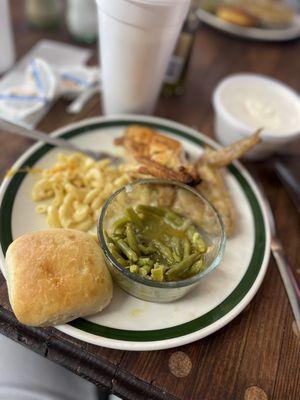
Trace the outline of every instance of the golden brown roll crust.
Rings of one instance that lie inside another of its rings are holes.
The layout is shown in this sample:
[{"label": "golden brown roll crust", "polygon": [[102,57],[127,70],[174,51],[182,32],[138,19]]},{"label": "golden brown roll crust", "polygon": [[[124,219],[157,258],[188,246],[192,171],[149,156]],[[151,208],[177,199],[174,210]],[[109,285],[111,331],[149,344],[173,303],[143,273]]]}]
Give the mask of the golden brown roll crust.
[{"label": "golden brown roll crust", "polygon": [[46,231],[42,231],[25,234],[14,241],[9,247],[6,254],[6,274],[10,301],[13,311],[20,322],[28,325],[39,326],[44,326],[63,323],[78,317],[95,313],[100,311],[109,304],[112,296],[112,282],[100,249],[97,243],[86,233],[69,229],[53,229]]}]

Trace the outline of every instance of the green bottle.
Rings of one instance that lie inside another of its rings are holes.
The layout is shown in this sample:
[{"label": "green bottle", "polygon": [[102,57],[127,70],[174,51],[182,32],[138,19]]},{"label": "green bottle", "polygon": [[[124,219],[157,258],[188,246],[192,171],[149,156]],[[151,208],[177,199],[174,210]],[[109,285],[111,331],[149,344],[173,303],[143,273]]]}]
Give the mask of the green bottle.
[{"label": "green bottle", "polygon": [[188,67],[191,56],[197,30],[199,26],[199,19],[196,14],[200,0],[193,0],[188,14],[179,37],[174,51],[170,61],[164,81],[162,92],[164,96],[181,95],[184,93],[184,86],[188,69]]}]

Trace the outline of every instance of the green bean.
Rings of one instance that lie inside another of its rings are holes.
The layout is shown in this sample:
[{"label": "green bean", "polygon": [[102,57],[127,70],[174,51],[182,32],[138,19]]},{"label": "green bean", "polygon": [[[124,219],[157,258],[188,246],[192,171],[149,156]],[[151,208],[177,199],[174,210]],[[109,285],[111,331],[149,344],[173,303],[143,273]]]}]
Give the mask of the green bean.
[{"label": "green bean", "polygon": [[111,241],[116,247],[117,248],[120,250],[121,250],[118,244],[118,240],[122,239],[122,236],[120,235],[114,234],[110,236],[110,239]]},{"label": "green bean", "polygon": [[130,265],[129,269],[131,273],[133,273],[138,274],[139,272],[139,267],[137,265],[133,264],[131,265]]},{"label": "green bean", "polygon": [[127,216],[123,216],[125,217],[120,218],[113,223],[112,227],[114,232],[119,228],[125,227],[124,226],[125,224],[131,221],[130,220]]},{"label": "green bean", "polygon": [[106,230],[104,230],[104,235],[105,241],[107,244],[112,242],[112,241],[108,234]]},{"label": "green bean", "polygon": [[163,266],[158,266],[160,267],[152,268],[151,272],[151,276],[152,280],[157,281],[163,281],[164,279],[164,270]]},{"label": "green bean", "polygon": [[194,245],[195,249],[201,253],[205,253],[207,250],[207,246],[206,244],[200,236],[200,234],[194,241]]},{"label": "green bean", "polygon": [[126,240],[126,231],[124,230],[123,232],[118,234],[116,233],[111,236],[114,240],[117,240],[122,239]]},{"label": "green bean", "polygon": [[189,227],[186,232],[189,239],[193,244],[195,240],[198,236],[200,237],[199,233],[194,225],[193,225]]},{"label": "green bean", "polygon": [[196,226],[187,218],[168,208],[141,204],[134,208],[130,207],[125,211],[124,215],[113,223],[110,229],[110,234],[104,232],[106,242],[110,249],[113,256],[122,266],[130,271],[146,278],[158,281],[168,281],[186,279],[197,274],[205,268],[204,257],[201,255],[207,251],[207,246]]},{"label": "green bean", "polygon": [[153,260],[152,260],[148,257],[140,257],[137,262],[138,265],[141,266],[148,265],[152,265],[154,264]]},{"label": "green bean", "polygon": [[126,226],[126,236],[128,245],[138,254],[139,254],[138,242],[135,234],[130,223],[129,222]]},{"label": "green bean", "polygon": [[204,260],[205,259],[201,258],[193,264],[188,270],[181,274],[180,273],[180,277],[183,279],[186,279],[196,275],[205,269],[205,265]]},{"label": "green bean", "polygon": [[151,244],[148,246],[142,245],[144,244],[139,243],[138,245],[140,252],[141,252],[145,255],[150,255],[150,254],[155,252],[156,250]]},{"label": "green bean", "polygon": [[183,242],[183,258],[187,258],[190,255],[191,247],[189,240],[186,237]]},{"label": "green bean", "polygon": [[184,221],[182,225],[178,228],[181,231],[185,231],[192,225],[192,221],[188,219]]},{"label": "green bean", "polygon": [[170,243],[173,249],[176,254],[180,259],[182,256],[182,249],[181,242],[179,238],[180,237],[172,237],[170,241]]},{"label": "green bean", "polygon": [[131,207],[126,210],[127,217],[128,216],[130,220],[130,222],[131,222],[135,225],[140,229],[143,229],[143,224],[140,218],[133,208]]},{"label": "green bean", "polygon": [[201,237],[199,233],[196,229],[195,226],[190,226],[187,230],[187,235],[189,239],[192,243],[193,244],[195,249],[201,253],[205,253],[207,251],[207,247],[204,241]]},{"label": "green bean", "polygon": [[147,270],[143,267],[142,266],[139,270],[139,275],[142,275],[140,276],[146,277],[148,274]]},{"label": "green bean", "polygon": [[147,273],[148,275],[153,267],[153,264],[146,264],[140,267],[143,268]]},{"label": "green bean", "polygon": [[145,205],[138,205],[136,209],[138,211],[136,212],[142,213],[146,212],[154,214],[159,216],[162,217],[166,214],[166,210],[160,207]]},{"label": "green bean", "polygon": [[173,263],[174,261],[171,249],[165,245],[159,240],[154,239],[152,242],[155,247],[160,253],[169,263]]},{"label": "green bean", "polygon": [[124,267],[128,266],[126,261],[119,253],[116,247],[113,243],[108,243],[108,247],[111,253],[117,262]]},{"label": "green bean", "polygon": [[192,241],[193,235],[193,234],[198,231],[196,230],[195,225],[194,227],[193,225],[189,227],[186,232],[188,239]]},{"label": "green bean", "polygon": [[187,228],[187,226],[191,224],[191,221],[189,220],[184,219],[178,214],[170,210],[166,213],[164,218],[166,223],[174,229],[175,229],[182,232],[183,231]]},{"label": "green bean", "polygon": [[110,242],[107,243],[107,245],[109,249],[111,252],[113,251],[117,252],[120,257],[122,256],[119,254],[117,249],[114,243],[110,241]]},{"label": "green bean", "polygon": [[165,219],[167,223],[171,225],[173,227],[178,228],[182,225],[184,221],[183,218],[176,213],[170,210],[168,210],[165,215]]},{"label": "green bean", "polygon": [[165,220],[167,225],[171,228],[175,230],[179,230],[179,225],[170,220],[166,219]]},{"label": "green bean", "polygon": [[175,262],[179,262],[183,259],[182,258],[180,254],[180,247],[179,249],[180,242],[178,237],[172,237],[170,240],[170,244],[173,250],[172,251],[172,255]]},{"label": "green bean", "polygon": [[138,260],[138,257],[135,251],[128,246],[126,242],[122,239],[118,239],[117,242],[118,246],[120,249],[128,259],[134,261],[134,262]]},{"label": "green bean", "polygon": [[194,272],[195,274],[200,272],[204,270],[205,268],[205,261],[203,257],[199,259],[191,268],[191,272]]},{"label": "green bean", "polygon": [[154,213],[144,210],[142,214],[143,216],[143,220],[144,224],[151,223],[154,221],[158,223],[162,222],[161,221],[161,217]]},{"label": "green bean", "polygon": [[122,227],[118,227],[120,228],[116,228],[114,231],[114,235],[119,237],[123,237],[124,235],[124,228]]},{"label": "green bean", "polygon": [[183,259],[181,257],[177,255],[175,251],[172,251],[172,255],[175,262],[179,262]]},{"label": "green bean", "polygon": [[185,271],[192,266],[199,257],[199,255],[197,254],[191,254],[191,255],[184,259],[180,262],[172,265],[170,269],[166,272],[166,276],[168,280],[174,280],[179,277],[180,277],[180,273],[184,272]]}]

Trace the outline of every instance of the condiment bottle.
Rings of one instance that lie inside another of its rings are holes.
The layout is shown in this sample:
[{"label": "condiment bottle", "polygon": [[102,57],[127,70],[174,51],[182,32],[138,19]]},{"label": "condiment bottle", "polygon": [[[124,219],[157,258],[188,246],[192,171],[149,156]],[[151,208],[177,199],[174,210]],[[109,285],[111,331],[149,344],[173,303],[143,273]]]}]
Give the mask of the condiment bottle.
[{"label": "condiment bottle", "polygon": [[163,94],[167,96],[176,95],[182,95],[184,92],[184,87],[189,63],[191,56],[197,30],[199,26],[199,20],[196,14],[197,9],[199,4],[199,0],[193,0],[188,14],[179,37],[174,51],[170,61],[165,79],[164,78]]},{"label": "condiment bottle", "polygon": [[26,16],[29,23],[32,27],[40,29],[51,29],[55,28],[59,25],[61,18],[61,11],[62,9],[60,0],[26,0],[25,7]]},{"label": "condiment bottle", "polygon": [[68,0],[67,13],[66,20],[68,29],[71,34],[73,38],[79,42],[86,43],[92,43],[96,41],[98,34],[98,27],[97,8],[95,0]]}]

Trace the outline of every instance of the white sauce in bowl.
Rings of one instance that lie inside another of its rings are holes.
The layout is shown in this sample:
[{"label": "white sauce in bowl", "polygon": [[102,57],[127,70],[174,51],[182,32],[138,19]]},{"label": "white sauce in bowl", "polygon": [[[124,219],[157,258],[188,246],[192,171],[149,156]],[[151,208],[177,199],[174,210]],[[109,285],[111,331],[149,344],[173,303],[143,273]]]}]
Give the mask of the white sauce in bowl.
[{"label": "white sauce in bowl", "polygon": [[296,131],[300,131],[300,99],[298,95],[286,86],[277,81],[268,78],[247,74],[241,74],[226,80],[220,88],[220,99],[225,111],[237,120],[253,129],[262,128],[276,135],[288,134]]}]

